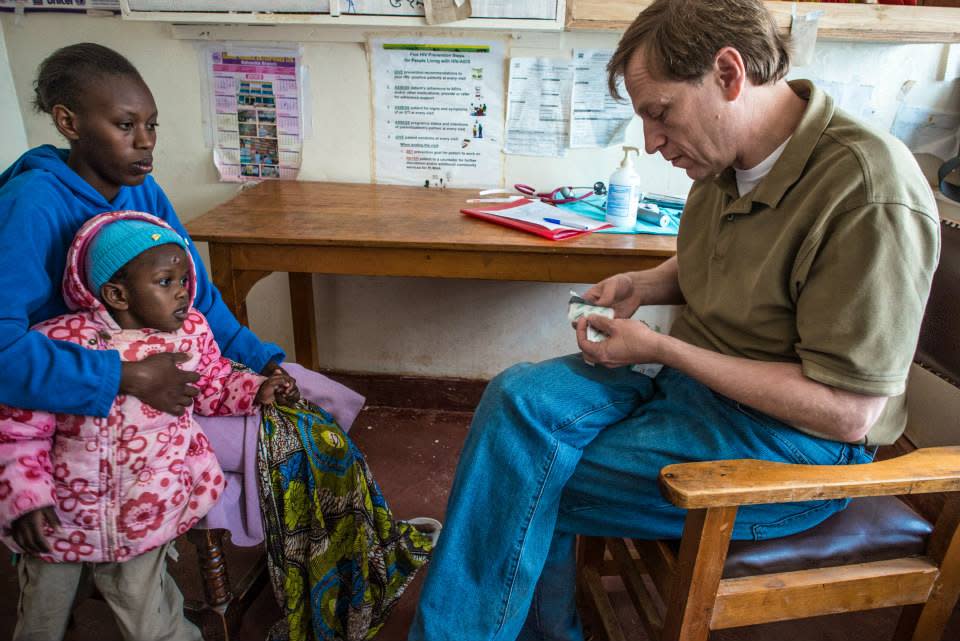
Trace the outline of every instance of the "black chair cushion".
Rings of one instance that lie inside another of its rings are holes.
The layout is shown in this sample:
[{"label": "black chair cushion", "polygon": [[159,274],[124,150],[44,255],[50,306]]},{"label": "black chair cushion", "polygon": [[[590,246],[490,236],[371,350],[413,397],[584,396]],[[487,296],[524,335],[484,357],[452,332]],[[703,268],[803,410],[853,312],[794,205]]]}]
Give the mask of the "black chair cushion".
[{"label": "black chair cushion", "polygon": [[854,499],[847,508],[810,530],[784,538],[761,541],[731,541],[723,576],[727,578],[885,560],[906,556],[925,554],[927,536],[932,532],[932,525],[897,497],[884,496]]}]

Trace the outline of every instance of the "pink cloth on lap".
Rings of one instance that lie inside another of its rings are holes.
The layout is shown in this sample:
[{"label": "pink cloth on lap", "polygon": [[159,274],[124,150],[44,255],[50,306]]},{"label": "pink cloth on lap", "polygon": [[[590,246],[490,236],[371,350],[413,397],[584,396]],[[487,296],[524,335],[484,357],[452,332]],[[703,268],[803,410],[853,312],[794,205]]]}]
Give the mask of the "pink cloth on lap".
[{"label": "pink cloth on lap", "polygon": [[[259,416],[239,417],[213,417],[195,416],[207,436],[222,467],[226,473],[227,486],[220,500],[196,527],[212,529],[219,528],[230,530],[232,544],[244,547],[258,545],[264,539],[259,503],[256,473],[257,439],[259,431]],[[296,379],[302,396],[328,411],[347,432],[363,406],[364,397],[335,381],[295,363],[283,364],[284,369]]]}]

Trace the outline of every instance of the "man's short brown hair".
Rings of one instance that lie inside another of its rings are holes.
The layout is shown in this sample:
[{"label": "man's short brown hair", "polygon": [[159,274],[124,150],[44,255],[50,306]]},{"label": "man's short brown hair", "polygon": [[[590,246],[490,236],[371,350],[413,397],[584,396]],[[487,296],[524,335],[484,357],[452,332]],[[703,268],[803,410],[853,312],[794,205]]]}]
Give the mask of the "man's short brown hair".
[{"label": "man's short brown hair", "polygon": [[743,58],[748,77],[756,85],[768,84],[784,77],[789,69],[789,56],[785,40],[779,33],[773,18],[761,0],[657,0],[641,12],[624,34],[607,67],[609,87],[612,95],[619,98],[618,81],[624,76],[627,64],[637,49],[643,48],[650,73],[661,79],[691,82],[699,81],[712,66],[716,54],[721,48],[729,46],[737,50]]}]

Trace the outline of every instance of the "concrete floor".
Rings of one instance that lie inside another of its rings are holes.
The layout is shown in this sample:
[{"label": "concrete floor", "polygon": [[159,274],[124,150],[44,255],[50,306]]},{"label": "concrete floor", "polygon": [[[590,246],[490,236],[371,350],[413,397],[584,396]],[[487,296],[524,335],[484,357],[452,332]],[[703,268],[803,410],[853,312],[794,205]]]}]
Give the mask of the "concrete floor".
[{"label": "concrete floor", "polygon": [[[395,514],[400,518],[423,516],[442,517],[457,458],[469,425],[470,413],[382,408],[368,408],[360,415],[351,432],[352,437],[364,453]],[[856,614],[825,617],[781,624],[773,624],[718,632],[711,637],[713,641],[884,641],[890,638],[898,615],[897,608]],[[75,609],[75,624],[67,636],[68,641],[112,641],[120,638],[106,605],[99,601],[86,600]],[[240,637],[242,641],[262,641],[270,625],[279,617],[279,611],[268,588],[259,595],[243,618]],[[404,596],[377,638],[383,641],[403,641],[412,619],[423,578],[422,573]],[[10,638],[16,620],[17,584],[15,568],[4,562],[0,571],[0,639]],[[200,598],[201,590],[188,545],[181,541],[179,547],[184,552],[179,563],[170,565],[187,598]],[[227,554],[231,569],[235,575],[253,558],[255,551],[228,547]],[[960,618],[956,612],[944,641],[960,641]],[[616,599],[622,615],[629,620],[630,612],[625,594]],[[648,641],[637,624],[630,633],[629,641]]]}]

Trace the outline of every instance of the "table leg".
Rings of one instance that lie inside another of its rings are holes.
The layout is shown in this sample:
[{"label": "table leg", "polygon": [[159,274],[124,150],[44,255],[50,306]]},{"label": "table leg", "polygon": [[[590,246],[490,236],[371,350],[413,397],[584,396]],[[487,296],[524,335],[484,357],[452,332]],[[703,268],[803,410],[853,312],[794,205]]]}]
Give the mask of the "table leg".
[{"label": "table leg", "polygon": [[[296,354],[296,362],[310,369],[316,370],[319,366],[317,339],[317,331],[312,274],[291,272],[289,276],[292,316]],[[230,244],[210,242],[209,247],[213,280],[227,306],[234,314],[240,323],[249,326],[245,301],[248,294],[256,282],[273,272],[267,271],[234,269]]]},{"label": "table leg", "polygon": [[253,286],[260,280],[272,273],[271,271],[234,269],[230,244],[210,242],[209,247],[213,282],[220,292],[225,303],[242,325],[249,326],[246,305],[246,298]]},{"label": "table leg", "polygon": [[245,298],[237,296],[236,277],[232,263],[231,249],[229,245],[210,242],[209,247],[211,266],[211,278],[218,289],[225,304],[230,309],[241,324],[246,325],[247,321]]},{"label": "table leg", "polygon": [[319,364],[317,337],[317,328],[312,274],[290,272],[289,277],[289,282],[296,357],[296,362],[305,367],[312,370],[318,370]]}]

